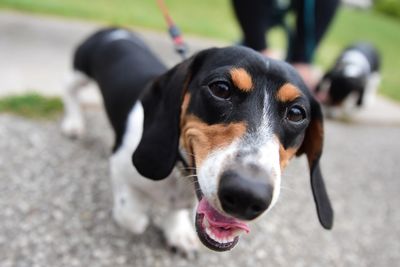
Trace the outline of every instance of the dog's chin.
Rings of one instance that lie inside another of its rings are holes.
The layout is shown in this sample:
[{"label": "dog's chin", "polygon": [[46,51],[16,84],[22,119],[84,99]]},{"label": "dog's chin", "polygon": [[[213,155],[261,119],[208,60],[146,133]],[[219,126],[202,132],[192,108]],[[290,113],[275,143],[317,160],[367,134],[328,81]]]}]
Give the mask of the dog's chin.
[{"label": "dog's chin", "polygon": [[250,231],[247,224],[234,218],[227,217],[223,215],[210,205],[208,201],[202,196],[198,205],[195,222],[196,230],[201,241],[205,246],[212,250],[220,252],[230,250],[239,242],[239,236],[243,233],[247,233]]}]

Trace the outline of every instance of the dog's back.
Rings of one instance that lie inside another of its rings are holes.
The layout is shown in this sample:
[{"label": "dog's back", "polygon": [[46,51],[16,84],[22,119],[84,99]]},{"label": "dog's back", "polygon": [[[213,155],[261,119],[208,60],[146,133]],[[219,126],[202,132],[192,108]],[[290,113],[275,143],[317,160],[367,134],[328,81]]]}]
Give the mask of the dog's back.
[{"label": "dog's back", "polygon": [[166,71],[166,67],[161,63],[140,38],[131,32],[120,28],[109,28],[98,31],[83,42],[77,49],[74,56],[73,66],[76,71],[83,73],[90,78],[96,81],[102,94],[107,114],[116,134],[116,141],[115,146],[118,146],[123,134],[127,117],[130,111],[144,89],[153,79]]},{"label": "dog's back", "polygon": [[[346,48],[341,55],[338,61],[343,60],[345,59],[346,55],[350,58],[352,58],[351,55],[349,57],[349,53],[358,53],[362,55],[363,55],[364,59],[362,60],[367,60],[368,62],[367,66],[368,64],[369,72],[371,73],[379,71],[380,67],[380,58],[379,54],[377,50],[372,44],[365,42],[358,42]],[[360,61],[357,57],[355,59],[353,55],[353,60]],[[358,64],[362,64],[364,62],[357,62]]]}]

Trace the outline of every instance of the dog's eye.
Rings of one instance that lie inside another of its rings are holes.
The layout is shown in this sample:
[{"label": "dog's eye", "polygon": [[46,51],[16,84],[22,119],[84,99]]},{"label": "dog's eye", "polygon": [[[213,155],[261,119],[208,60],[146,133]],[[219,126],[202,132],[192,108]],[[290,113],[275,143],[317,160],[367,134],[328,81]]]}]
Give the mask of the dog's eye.
[{"label": "dog's eye", "polygon": [[221,81],[217,81],[210,84],[208,85],[209,89],[213,95],[219,98],[225,99],[229,99],[231,95],[231,91],[230,86],[227,82]]},{"label": "dog's eye", "polygon": [[303,107],[302,107],[298,105],[294,105],[288,109],[286,117],[289,121],[294,122],[299,122],[303,121],[306,117],[306,113]]}]

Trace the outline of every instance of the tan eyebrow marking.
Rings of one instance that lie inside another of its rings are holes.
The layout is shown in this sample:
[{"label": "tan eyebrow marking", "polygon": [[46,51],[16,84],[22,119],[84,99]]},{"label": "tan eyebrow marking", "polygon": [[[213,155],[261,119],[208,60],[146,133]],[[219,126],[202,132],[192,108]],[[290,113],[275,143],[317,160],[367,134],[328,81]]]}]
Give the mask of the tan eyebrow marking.
[{"label": "tan eyebrow marking", "polygon": [[232,68],[230,71],[231,78],[236,87],[241,90],[245,92],[250,92],[253,88],[253,84],[252,79],[249,73],[243,68]]},{"label": "tan eyebrow marking", "polygon": [[282,102],[287,102],[295,100],[297,98],[302,95],[301,91],[295,86],[293,84],[287,83],[282,86],[279,89],[277,93],[277,99]]}]

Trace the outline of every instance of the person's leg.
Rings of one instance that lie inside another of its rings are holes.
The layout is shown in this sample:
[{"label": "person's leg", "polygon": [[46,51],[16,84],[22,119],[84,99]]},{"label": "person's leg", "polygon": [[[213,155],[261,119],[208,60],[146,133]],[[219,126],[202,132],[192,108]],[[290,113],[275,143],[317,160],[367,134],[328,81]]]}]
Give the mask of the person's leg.
[{"label": "person's leg", "polygon": [[266,32],[269,28],[269,19],[274,0],[232,0],[233,8],[237,19],[242,30],[243,36],[243,45],[244,45],[258,51],[262,52],[268,48],[268,44],[265,37]]},{"label": "person's leg", "polygon": [[293,3],[293,8],[296,15],[296,27],[287,57],[287,61],[291,62],[297,69],[308,86],[312,89],[316,86],[316,79],[314,78],[311,64],[316,50],[325,33],[326,33],[339,5],[339,0],[295,0]]},{"label": "person's leg", "polygon": [[291,50],[288,54],[288,61],[293,62],[311,63],[314,55],[315,51],[327,30],[336,12],[340,0],[295,0],[293,3],[293,8],[296,14],[296,29],[294,33],[293,43],[291,46]]}]

